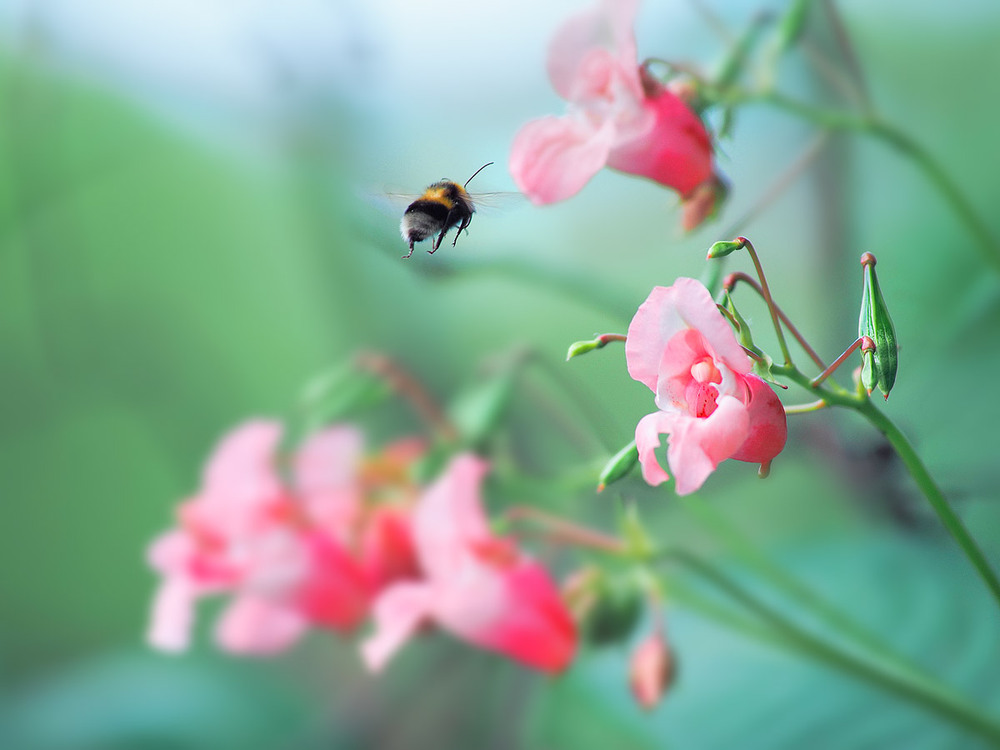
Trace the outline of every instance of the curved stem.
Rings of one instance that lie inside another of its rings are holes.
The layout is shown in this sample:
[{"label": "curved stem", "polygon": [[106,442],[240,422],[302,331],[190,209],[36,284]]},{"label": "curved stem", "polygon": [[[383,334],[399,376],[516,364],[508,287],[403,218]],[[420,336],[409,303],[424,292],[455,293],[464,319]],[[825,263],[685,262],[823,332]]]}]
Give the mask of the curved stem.
[{"label": "curved stem", "polygon": [[866,338],[872,347],[869,337],[859,337],[826,369],[810,381],[811,385],[815,387],[818,386],[834,373],[858,348],[863,346]]},{"label": "curved stem", "polygon": [[[822,370],[826,368],[826,365],[778,305],[772,299],[771,303],[773,311],[777,314],[779,318],[813,362]],[[735,286],[736,282],[741,281],[748,284],[759,294],[767,300],[759,283],[750,276],[743,272],[734,272],[727,276],[724,285],[726,289],[731,291]]]},{"label": "curved stem", "polygon": [[887,438],[909,471],[912,477],[938,516],[944,526],[959,545],[990,591],[1000,607],[1000,581],[980,548],[960,518],[953,510],[912,446],[900,430],[869,400],[866,399],[860,404],[853,407]]},{"label": "curved stem", "polygon": [[740,237],[736,240],[745,246],[751,257],[760,281],[761,292],[772,320],[785,365],[791,365],[791,356],[787,346],[778,316],[777,311],[758,256],[752,243],[745,237]]},{"label": "curved stem", "polygon": [[862,133],[881,140],[913,160],[950,206],[976,240],[976,246],[994,270],[1000,272],[1000,243],[983,219],[978,214],[962,191],[937,160],[913,139],[895,127],[873,116],[864,116],[851,113],[814,107],[774,92],[770,91],[762,93],[739,93],[733,97],[723,96],[722,101],[727,104],[756,101],[776,107],[829,130],[844,130]]},{"label": "curved stem", "polygon": [[814,412],[829,406],[828,401],[821,399],[816,401],[805,404],[785,405],[784,408],[786,415],[794,415]]},{"label": "curved stem", "polygon": [[1000,742],[1000,726],[993,719],[935,680],[899,670],[894,665],[872,657],[861,657],[823,640],[787,618],[779,611],[754,596],[722,572],[701,559],[680,551],[659,555],[661,559],[675,560],[711,584],[752,613],[762,624],[762,628],[738,616],[734,617],[715,606],[701,608],[703,613],[758,638],[789,648],[810,658],[919,705],[963,728],[996,742]]},{"label": "curved stem", "polygon": [[416,413],[439,435],[450,443],[458,438],[458,431],[434,399],[413,376],[406,371],[390,356],[374,351],[365,351],[357,354],[354,361],[357,368],[383,380],[405,401],[410,404]]}]

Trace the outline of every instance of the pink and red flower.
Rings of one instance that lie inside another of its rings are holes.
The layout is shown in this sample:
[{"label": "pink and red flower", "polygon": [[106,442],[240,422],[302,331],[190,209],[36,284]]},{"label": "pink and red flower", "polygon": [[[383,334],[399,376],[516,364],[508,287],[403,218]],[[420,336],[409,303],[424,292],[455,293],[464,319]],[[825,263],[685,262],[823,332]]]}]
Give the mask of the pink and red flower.
[{"label": "pink and red flower", "polygon": [[662,435],[668,435],[667,462],[675,477],[677,494],[688,494],[697,490],[722,460],[730,459],[767,464],[783,449],[787,433],[785,411],[769,385],[751,372],[752,363],[702,283],[688,278],[679,278],[672,287],[656,287],[640,307],[630,324],[625,347],[629,374],[653,390],[658,411],[644,417],[637,425],[635,436],[644,479],[655,486],[670,478],[656,457]]},{"label": "pink and red flower", "polygon": [[413,514],[413,538],[424,577],[419,581],[400,581],[382,592],[374,606],[375,633],[362,645],[362,655],[371,669],[378,670],[424,623],[432,623],[479,647],[494,650],[535,669],[554,673],[565,668],[573,657],[576,641],[575,625],[546,569],[524,555],[512,541],[492,535],[482,508],[479,489],[489,465],[468,453],[455,457],[446,471],[423,495]]},{"label": "pink and red flower", "polygon": [[[179,527],[159,537],[149,548],[150,563],[164,578],[154,602],[149,641],[163,650],[182,650],[187,647],[196,601],[204,595],[226,592],[232,596],[216,627],[217,642],[228,651],[266,654],[289,647],[310,625],[342,631],[352,629],[367,615],[372,598],[383,585],[416,572],[405,497],[395,497],[392,503],[371,501],[373,492],[385,494],[384,472],[365,478],[361,433],[349,426],[331,427],[308,438],[289,463],[290,480],[284,480],[278,467],[278,450],[282,429],[277,422],[253,421],[240,426],[222,440],[206,467],[200,492],[178,508]],[[395,478],[387,483],[401,495],[414,492]]]},{"label": "pink and red flower", "polygon": [[[551,41],[548,58],[548,73],[554,89],[569,102],[569,113],[562,117],[547,116],[530,122],[514,137],[509,168],[516,184],[535,204],[548,204],[573,196],[604,166],[647,178],[677,190],[684,199],[693,198],[700,187],[713,185],[711,138],[697,114],[677,95],[652,78],[639,66],[633,28],[639,0],[601,0],[597,6],[566,21]],[[702,218],[709,210],[703,205],[690,215]]]}]

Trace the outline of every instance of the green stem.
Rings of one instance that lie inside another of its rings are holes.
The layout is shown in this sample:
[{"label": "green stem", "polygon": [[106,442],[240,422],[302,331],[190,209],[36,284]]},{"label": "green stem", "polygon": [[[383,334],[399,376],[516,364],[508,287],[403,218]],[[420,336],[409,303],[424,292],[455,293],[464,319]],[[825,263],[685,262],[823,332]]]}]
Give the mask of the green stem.
[{"label": "green stem", "polygon": [[870,400],[866,399],[854,408],[888,439],[945,527],[959,545],[988,588],[1000,607],[1000,581],[981,550],[960,518],[953,510],[912,446],[903,434],[887,416],[876,408]]},{"label": "green stem", "polygon": [[873,116],[856,115],[852,113],[814,107],[774,92],[758,93],[742,93],[732,97],[723,97],[724,103],[731,104],[755,101],[777,107],[828,130],[844,130],[862,133],[881,140],[913,160],[975,238],[977,247],[985,259],[996,271],[1000,272],[1000,243],[957,185],[940,164],[922,147],[910,137],[895,127]]},{"label": "green stem", "polygon": [[701,606],[705,602],[691,597],[685,597],[689,603],[706,615],[759,639],[786,647],[812,659],[922,706],[940,717],[1000,744],[1000,725],[952,691],[934,681],[898,671],[895,665],[876,659],[858,656],[822,640],[790,620],[777,610],[755,597],[719,570],[701,559],[679,550],[659,555],[660,559],[675,560],[723,592],[758,618],[762,627],[737,616],[730,615],[717,605]]},{"label": "green stem", "polygon": [[716,538],[723,542],[731,553],[795,602],[799,606],[804,607],[831,628],[873,654],[893,663],[894,668],[925,678],[917,668],[882,639],[834,606],[775,563],[742,534],[734,525],[707,503],[699,501],[696,495],[684,498],[683,506],[712,531]]},{"label": "green stem", "polygon": [[755,267],[760,284],[762,294],[772,320],[784,361],[785,366],[791,365],[791,356],[785,340],[774,302],[758,256],[752,243],[745,237],[737,238],[746,248]]}]

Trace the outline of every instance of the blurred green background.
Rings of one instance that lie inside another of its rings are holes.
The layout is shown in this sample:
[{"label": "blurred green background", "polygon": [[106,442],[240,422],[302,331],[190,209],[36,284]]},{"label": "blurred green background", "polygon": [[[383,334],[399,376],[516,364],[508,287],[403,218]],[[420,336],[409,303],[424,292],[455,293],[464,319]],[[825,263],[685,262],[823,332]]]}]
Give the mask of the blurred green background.
[{"label": "blurred green background", "polygon": [[[903,427],[992,560],[1000,563],[997,369],[1000,365],[1000,275],[985,267],[970,235],[916,167],[880,143],[834,135],[785,191],[759,208],[760,197],[815,143],[816,129],[762,106],[740,111],[732,139],[722,142],[718,165],[732,182],[732,197],[718,221],[683,236],[674,196],[644,181],[604,171],[571,201],[539,210],[517,200],[481,213],[458,246],[400,261],[399,211],[384,194],[417,191],[443,175],[462,181],[486,160],[498,163],[476,178],[480,190],[513,190],[505,165],[511,138],[525,120],[564,109],[544,75],[545,40],[578,3],[299,2],[41,2],[11,0],[0,7],[0,746],[6,748],[488,748],[977,747],[974,740],[896,698],[731,633],[679,606],[669,608],[668,629],[682,667],[676,687],[657,711],[646,715],[633,705],[626,686],[627,645],[587,652],[557,681],[434,635],[411,647],[377,680],[364,674],[352,644],[320,633],[276,660],[237,660],[215,652],[203,627],[191,653],[174,658],[149,651],[142,640],[155,579],[142,559],[147,542],[171,523],[173,505],[196,487],[201,464],[219,435],[248,416],[286,414],[310,379],[362,347],[390,352],[444,403],[480,381],[485,359],[527,348],[539,357],[521,378],[500,440],[531,473],[552,475],[610,455],[653,407],[648,390],[628,378],[620,346],[562,365],[567,343],[605,331],[622,331],[652,286],[703,272],[706,247],[734,228],[755,241],[779,301],[828,361],[854,339],[860,290],[859,255],[873,251],[901,343],[899,379],[885,411]],[[849,416],[822,412],[792,419],[789,445],[764,483],[744,464],[724,464],[693,502],[628,481],[605,493],[527,499],[608,529],[622,500],[636,502],[655,533],[714,556],[750,587],[758,586],[690,512],[692,502],[714,506],[782,565],[961,692],[1000,714],[1000,630],[986,592],[869,426]],[[1000,9],[992,0],[961,0],[933,5],[845,0],[840,8],[878,112],[929,148],[1000,237],[996,128]],[[641,56],[654,55],[711,69],[727,46],[693,1],[648,0],[637,28]],[[814,102],[843,107],[844,99],[818,72],[817,56],[838,60],[825,2],[815,2],[805,42],[778,67],[781,87]],[[784,3],[705,2],[736,34],[761,7],[780,13]],[[420,428],[405,407],[372,415],[373,441]],[[767,347],[764,308],[747,307]]]}]

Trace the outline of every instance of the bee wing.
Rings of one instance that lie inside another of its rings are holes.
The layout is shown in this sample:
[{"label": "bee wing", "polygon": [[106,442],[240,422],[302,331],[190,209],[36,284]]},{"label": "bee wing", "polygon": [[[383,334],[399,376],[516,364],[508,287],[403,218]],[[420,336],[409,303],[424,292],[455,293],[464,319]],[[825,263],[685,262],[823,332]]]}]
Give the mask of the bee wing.
[{"label": "bee wing", "polygon": [[402,214],[409,205],[420,197],[419,193],[400,192],[385,190],[376,189],[372,190],[357,190],[357,197],[364,203],[385,214]]},{"label": "bee wing", "polygon": [[470,196],[477,211],[485,209],[485,213],[493,213],[500,210],[507,210],[520,205],[526,201],[526,197],[522,193],[515,191],[499,191],[495,192],[470,192]]}]

